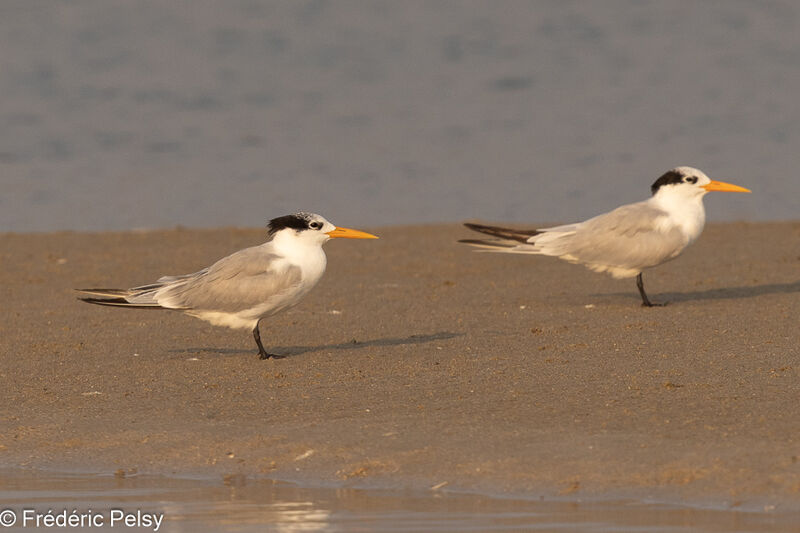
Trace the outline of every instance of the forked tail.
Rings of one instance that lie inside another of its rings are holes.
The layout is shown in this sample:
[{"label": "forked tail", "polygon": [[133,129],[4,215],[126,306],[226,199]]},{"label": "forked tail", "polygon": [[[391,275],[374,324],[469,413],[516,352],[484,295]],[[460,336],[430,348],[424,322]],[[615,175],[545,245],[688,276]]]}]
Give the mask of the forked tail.
[{"label": "forked tail", "polygon": [[501,251],[519,253],[533,253],[528,244],[528,239],[540,233],[538,230],[521,230],[470,223],[465,223],[466,228],[495,237],[495,239],[464,239],[457,241],[488,251]]},{"label": "forked tail", "polygon": [[466,227],[475,231],[503,239],[516,241],[522,243],[527,243],[530,237],[540,234],[541,232],[535,229],[531,230],[521,230],[492,226],[470,223],[464,223]]},{"label": "forked tail", "polygon": [[78,299],[88,303],[100,305],[136,308],[149,308],[153,309],[162,308],[151,296],[153,289],[144,290],[136,289],[74,289],[77,291],[94,297],[82,297]]}]

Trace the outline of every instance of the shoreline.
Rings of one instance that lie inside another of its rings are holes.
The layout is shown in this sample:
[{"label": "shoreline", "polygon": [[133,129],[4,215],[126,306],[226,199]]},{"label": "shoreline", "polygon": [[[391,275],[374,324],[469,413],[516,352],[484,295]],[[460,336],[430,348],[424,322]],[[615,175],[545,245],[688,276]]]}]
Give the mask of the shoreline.
[{"label": "shoreline", "polygon": [[589,498],[628,491],[669,495],[668,502],[729,501],[736,507],[762,501],[793,508],[800,502],[800,422],[789,412],[800,391],[800,359],[796,330],[800,307],[800,222],[711,224],[684,256],[645,273],[647,292],[655,299],[673,302],[663,309],[641,309],[633,280],[616,280],[552,258],[477,254],[453,242],[471,233],[457,225],[362,228],[382,236],[380,241],[327,244],[328,272],[299,306],[270,320],[262,332],[265,344],[288,358],[259,362],[249,333],[216,327],[180,314],[94,308],[76,300],[71,288],[87,286],[134,286],[167,274],[192,272],[235,250],[263,242],[264,229],[172,230],[114,233],[3,234],[2,296],[11,311],[0,332],[7,341],[0,349],[0,455],[4,468],[30,467],[173,475],[197,472],[213,477],[238,476],[354,486],[393,484],[424,489],[437,485],[488,494]]},{"label": "shoreline", "polygon": [[210,487],[227,486],[232,487],[257,486],[265,483],[310,491],[351,490],[400,495],[465,497],[474,496],[500,501],[516,501],[542,505],[581,504],[605,506],[632,505],[656,508],[663,507],[678,512],[682,510],[748,514],[764,516],[779,516],[794,515],[800,512],[800,505],[793,501],[786,500],[755,499],[748,501],[727,501],[712,497],[698,500],[686,500],[673,496],[632,491],[590,494],[554,494],[546,489],[532,492],[499,492],[478,488],[466,489],[455,486],[427,486],[417,483],[371,483],[349,483],[345,481],[324,481],[312,478],[300,479],[244,474],[222,475],[194,472],[113,472],[103,469],[93,471],[76,469],[60,470],[36,467],[0,467],[0,479],[23,479],[28,478],[43,482],[52,479],[76,478],[86,483],[115,480],[122,483],[132,481],[156,484],[160,481],[203,485]]},{"label": "shoreline", "polygon": [[31,499],[47,498],[52,509],[91,509],[92,514],[107,518],[113,510],[136,507],[163,522],[168,531],[170,522],[191,525],[194,530],[211,531],[234,525],[254,531],[285,524],[297,527],[298,522],[311,525],[327,524],[345,530],[356,528],[370,520],[377,530],[391,531],[413,525],[414,529],[436,528],[456,531],[478,527],[488,530],[515,528],[522,530],[558,527],[586,531],[661,527],[686,528],[701,531],[795,531],[797,514],[770,505],[762,509],[723,508],[626,499],[559,497],[547,499],[440,490],[333,488],[316,488],[272,480],[233,479],[215,480],[139,475],[129,477],[56,474],[27,476],[0,470],[0,481],[5,488],[5,506],[18,518],[23,509],[30,509]]}]

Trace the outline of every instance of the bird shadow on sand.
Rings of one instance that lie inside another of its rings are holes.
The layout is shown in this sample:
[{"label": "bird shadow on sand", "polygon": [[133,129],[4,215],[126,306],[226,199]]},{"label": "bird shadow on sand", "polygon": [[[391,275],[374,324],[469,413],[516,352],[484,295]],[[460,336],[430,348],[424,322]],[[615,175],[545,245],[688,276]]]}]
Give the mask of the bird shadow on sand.
[{"label": "bird shadow on sand", "polygon": [[[350,350],[374,347],[409,345],[423,344],[446,340],[466,335],[464,333],[444,332],[429,334],[416,334],[403,338],[384,338],[361,341],[354,339],[342,343],[312,346],[267,346],[267,351],[281,357],[290,357],[304,354],[329,350]],[[239,354],[251,352],[256,353],[255,347],[244,349],[216,348],[203,347],[197,347],[170,351],[174,353],[196,353]]]},{"label": "bird shadow on sand", "polygon": [[[661,302],[674,303],[699,300],[722,300],[751,298],[770,294],[791,293],[800,292],[800,280],[789,283],[778,283],[750,286],[728,287],[718,288],[699,291],[658,293],[654,292],[649,294],[654,301]],[[613,293],[614,296],[625,295],[638,300],[640,296],[633,291],[624,293]]]}]

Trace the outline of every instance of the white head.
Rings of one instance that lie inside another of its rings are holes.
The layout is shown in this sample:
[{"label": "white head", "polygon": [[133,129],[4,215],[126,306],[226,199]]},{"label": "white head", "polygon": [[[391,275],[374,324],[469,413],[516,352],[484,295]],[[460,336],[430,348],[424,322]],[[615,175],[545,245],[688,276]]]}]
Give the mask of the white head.
[{"label": "white head", "polygon": [[698,169],[686,166],[681,166],[668,171],[656,180],[651,187],[653,196],[662,196],[666,195],[683,197],[688,199],[693,198],[702,198],[707,192],[714,191],[743,192],[751,192],[747,189],[727,183],[710,179],[705,173]]},{"label": "white head", "polygon": [[337,227],[320,215],[313,213],[299,212],[291,215],[287,215],[270,220],[268,227],[268,233],[270,240],[278,240],[291,239],[299,244],[302,243],[321,246],[331,238],[377,238],[376,236],[356,230]]}]

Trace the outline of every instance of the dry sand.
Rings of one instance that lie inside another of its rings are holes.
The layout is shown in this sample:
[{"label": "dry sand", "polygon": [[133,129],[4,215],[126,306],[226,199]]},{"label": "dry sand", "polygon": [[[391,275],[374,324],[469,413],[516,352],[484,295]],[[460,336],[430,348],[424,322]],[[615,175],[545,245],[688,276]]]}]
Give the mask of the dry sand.
[{"label": "dry sand", "polygon": [[641,308],[634,280],[615,280],[551,258],[474,253],[454,241],[470,234],[458,225],[372,229],[383,237],[378,241],[333,241],[326,246],[330,264],[321,284],[297,307],[261,326],[266,346],[287,358],[260,362],[249,332],[218,328],[175,312],[102,308],[79,303],[72,287],[133,286],[164,275],[195,271],[231,251],[263,241],[264,230],[178,230],[141,233],[1,235],[3,319],[0,328],[0,455],[1,465],[92,471],[267,477],[360,486],[441,487],[552,496],[629,495],[744,506],[760,502],[800,505],[800,346],[800,222],[712,225],[685,255],[644,275],[651,299],[671,301],[667,308]]}]

